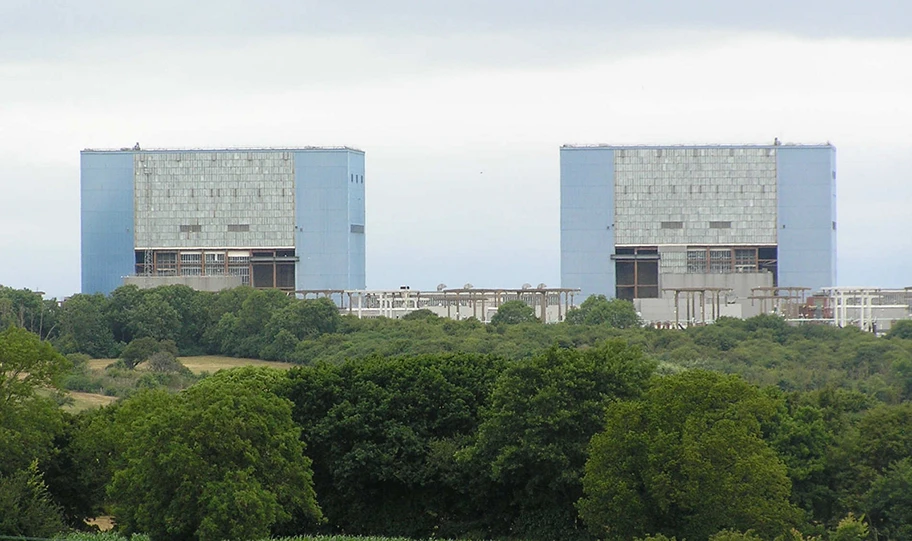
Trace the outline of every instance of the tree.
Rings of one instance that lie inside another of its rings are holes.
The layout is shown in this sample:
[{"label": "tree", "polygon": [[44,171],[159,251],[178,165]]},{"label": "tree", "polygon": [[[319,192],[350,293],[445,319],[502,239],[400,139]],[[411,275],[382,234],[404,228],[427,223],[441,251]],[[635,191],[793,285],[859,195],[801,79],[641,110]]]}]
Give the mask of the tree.
[{"label": "tree", "polygon": [[55,337],[58,324],[59,307],[55,299],[43,300],[41,294],[25,289],[19,290],[0,286],[0,331],[10,326],[17,326],[22,327],[38,335],[43,339]]},{"label": "tree", "polygon": [[567,315],[567,322],[571,324],[600,325],[606,325],[616,328],[627,328],[640,326],[642,322],[632,302],[620,299],[613,299],[609,300],[603,295],[591,295],[580,305],[579,309],[571,310]]},{"label": "tree", "polygon": [[890,465],[885,472],[877,477],[864,498],[871,527],[875,534],[875,538],[894,539],[912,539],[912,459],[906,457]]},{"label": "tree", "polygon": [[32,397],[37,389],[56,385],[66,370],[70,368],[70,363],[47,342],[43,341],[36,335],[20,327],[10,327],[0,333],[0,413],[5,407]]},{"label": "tree", "polygon": [[699,371],[692,371],[657,379],[641,399],[616,402],[608,406],[605,431],[593,437],[583,480],[585,496],[578,504],[581,516],[594,534],[612,539],[625,539],[652,533],[681,536],[687,539],[704,539],[723,529],[752,530],[766,539],[782,534],[797,520],[799,513],[789,502],[790,485],[785,467],[762,437],[761,426],[772,417],[777,408],[777,403],[737,377]]},{"label": "tree", "polygon": [[121,358],[126,366],[131,369],[150,358],[155,354],[159,352],[165,352],[174,357],[179,353],[175,343],[169,340],[161,341],[148,336],[146,337],[138,338],[129,343],[123,350],[121,354]]},{"label": "tree", "polygon": [[178,336],[182,326],[180,314],[168,303],[160,292],[153,291],[143,295],[141,302],[129,312],[128,326],[134,337],[150,337],[160,341],[173,340]]},{"label": "tree", "polygon": [[118,414],[120,458],[115,466],[113,480],[108,490],[117,522],[127,533],[146,532],[154,539],[252,539],[266,537],[296,516],[304,516],[317,523],[322,517],[313,488],[311,465],[299,438],[300,430],[291,419],[291,402],[276,396],[274,390],[283,376],[270,369],[245,368],[221,372],[204,380],[176,396],[152,391],[143,400],[143,408],[123,408]]},{"label": "tree", "polygon": [[409,321],[436,321],[442,318],[432,311],[428,309],[420,309],[408,313],[401,318],[402,320]]},{"label": "tree", "polygon": [[33,461],[27,469],[19,471],[7,477],[0,476],[0,535],[7,536],[40,537],[50,537],[64,530],[65,526],[60,508],[52,500],[38,468],[37,461]]},{"label": "tree", "polygon": [[341,322],[341,316],[338,308],[331,300],[324,298],[317,299],[295,300],[286,306],[279,308],[273,312],[265,329],[267,336],[275,336],[280,330],[287,330],[299,340],[318,337],[323,334],[335,333]]},{"label": "tree", "polygon": [[491,319],[491,323],[495,325],[501,324],[510,325],[533,322],[539,321],[535,313],[535,309],[520,300],[511,300],[501,304],[496,313]]},{"label": "tree", "polygon": [[912,455],[912,430],[908,430],[912,423],[912,403],[904,403],[897,405],[880,405],[868,411],[858,422],[858,430],[861,437],[858,443],[858,462],[865,468],[877,473],[883,472],[894,462]]},{"label": "tree", "polygon": [[835,530],[829,536],[829,541],[866,541],[868,538],[869,530],[868,526],[864,521],[865,516],[857,517],[850,513],[839,522]]},{"label": "tree", "polygon": [[92,295],[78,294],[66,300],[63,304],[60,316],[60,337],[57,344],[64,353],[84,353],[96,358],[107,358],[117,354],[118,348],[104,313],[106,305],[106,300],[104,296],[99,294]]},{"label": "tree", "polygon": [[891,327],[886,336],[888,338],[896,338],[908,340],[912,340],[912,320],[901,320],[892,323]]},{"label": "tree", "polygon": [[260,351],[260,357],[272,360],[287,360],[291,358],[299,341],[316,338],[322,335],[336,332],[341,322],[341,316],[338,309],[331,300],[325,298],[315,299],[296,300],[285,306],[274,311],[271,316],[264,330],[264,346]]},{"label": "tree", "polygon": [[463,354],[395,358],[373,357],[337,365],[321,364],[290,370],[287,395],[295,404],[295,420],[303,429],[303,438],[314,461],[314,478],[321,505],[333,530],[374,535],[404,536],[417,538],[462,536],[479,517],[470,494],[473,490],[472,479],[479,476],[456,463],[455,454],[477,429],[481,413],[504,363],[501,359]]},{"label": "tree", "polygon": [[43,463],[44,479],[54,502],[60,507],[67,525],[75,529],[84,529],[85,520],[105,514],[103,510],[105,487],[110,480],[109,462],[113,452],[111,433],[111,423],[116,406],[104,408],[92,408],[73,415],[65,414],[63,427],[53,441],[54,451]]},{"label": "tree", "polygon": [[153,372],[164,373],[192,374],[171,352],[162,350],[154,353],[147,360],[148,369]]},{"label": "tree", "polygon": [[546,353],[510,365],[499,378],[473,445],[461,453],[461,460],[479,465],[493,485],[480,491],[479,508],[484,510],[490,524],[487,534],[493,537],[516,535],[537,539],[585,537],[576,524],[576,512],[572,504],[583,494],[581,480],[590,438],[603,428],[604,409],[613,400],[639,396],[652,372],[654,366],[644,358],[640,350],[613,340],[601,346],[583,351],[552,348]]},{"label": "tree", "polygon": [[709,541],[762,541],[762,538],[750,532],[740,532],[732,530],[724,530],[714,534],[709,537]]},{"label": "tree", "polygon": [[51,501],[38,468],[54,455],[54,439],[62,431],[62,413],[54,401],[37,393],[46,389],[53,389],[70,364],[63,356],[56,352],[50,344],[24,329],[12,325],[0,333],[0,458],[0,533],[7,535],[49,535],[59,531],[62,521],[59,509]]}]

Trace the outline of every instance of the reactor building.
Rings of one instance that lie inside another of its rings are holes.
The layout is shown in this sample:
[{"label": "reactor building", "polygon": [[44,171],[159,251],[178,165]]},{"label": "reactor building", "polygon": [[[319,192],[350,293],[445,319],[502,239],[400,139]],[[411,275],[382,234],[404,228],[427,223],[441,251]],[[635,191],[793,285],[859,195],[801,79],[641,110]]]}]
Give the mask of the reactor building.
[{"label": "reactor building", "polygon": [[[831,145],[783,145],[777,141],[771,145],[623,146],[564,146],[560,149],[561,245],[561,286],[581,289],[581,297],[598,294],[634,301],[646,318],[661,319],[683,310],[675,296],[690,295],[694,311],[705,312],[707,301],[722,315],[749,316],[764,302],[836,285],[836,177],[835,148]],[[725,312],[734,299],[740,299],[745,311],[737,313]],[[718,300],[724,291],[725,302]]]},{"label": "reactor building", "polygon": [[130,277],[144,277],[154,284],[158,279],[205,285],[207,281],[290,291],[363,289],[365,285],[365,164],[363,151],[345,147],[202,149],[141,149],[137,146],[118,150],[85,150],[81,152],[81,276],[83,293],[109,293]]}]

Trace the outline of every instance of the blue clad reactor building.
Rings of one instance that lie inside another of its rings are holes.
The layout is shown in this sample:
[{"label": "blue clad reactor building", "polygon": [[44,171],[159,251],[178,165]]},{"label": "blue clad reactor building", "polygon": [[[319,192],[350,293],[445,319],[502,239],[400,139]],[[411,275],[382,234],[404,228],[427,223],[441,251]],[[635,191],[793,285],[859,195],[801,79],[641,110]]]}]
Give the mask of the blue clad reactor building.
[{"label": "blue clad reactor building", "polygon": [[322,148],[183,150],[141,150],[137,148],[116,150],[85,150],[81,152],[81,264],[83,293],[109,293],[130,276],[181,277],[235,277],[241,284],[287,290],[338,290],[365,289],[365,159],[363,151],[344,147]]},{"label": "blue clad reactor building", "polygon": [[598,294],[630,300],[661,299],[674,291],[688,293],[703,288],[730,289],[743,298],[757,299],[757,292],[771,292],[779,288],[808,288],[812,291],[836,285],[836,177],[835,148],[831,145],[789,145],[776,143],[772,145],[727,146],[565,146],[560,149],[561,231],[561,287],[581,288],[583,297]]}]

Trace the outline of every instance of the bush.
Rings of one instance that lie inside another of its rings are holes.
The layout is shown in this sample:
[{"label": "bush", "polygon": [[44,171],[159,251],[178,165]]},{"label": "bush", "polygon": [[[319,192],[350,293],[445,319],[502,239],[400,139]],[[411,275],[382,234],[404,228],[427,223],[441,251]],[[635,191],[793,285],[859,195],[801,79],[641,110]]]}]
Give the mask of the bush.
[{"label": "bush", "polygon": [[151,356],[146,362],[148,368],[153,372],[191,375],[193,374],[168,351],[158,351]]},{"label": "bush", "polygon": [[175,343],[170,340],[159,341],[150,337],[144,337],[133,340],[125,347],[121,355],[121,359],[128,369],[132,369],[137,365],[147,360],[156,353],[161,352],[167,352],[176,358],[178,351]]}]

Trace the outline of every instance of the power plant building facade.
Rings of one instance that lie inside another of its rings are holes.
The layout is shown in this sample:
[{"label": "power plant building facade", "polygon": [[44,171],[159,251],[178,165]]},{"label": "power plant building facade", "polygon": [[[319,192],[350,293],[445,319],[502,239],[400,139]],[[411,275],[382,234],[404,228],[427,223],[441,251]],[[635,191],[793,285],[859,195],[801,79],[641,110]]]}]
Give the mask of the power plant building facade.
[{"label": "power plant building facade", "polygon": [[835,148],[830,145],[771,145],[726,146],[562,146],[560,153],[561,197],[561,286],[581,289],[582,297],[598,294],[630,300],[667,298],[670,290],[729,289],[745,298],[758,290],[771,291],[777,288],[807,288],[814,291],[836,285],[836,177]]},{"label": "power plant building facade", "polygon": [[365,154],[357,149],[307,147],[282,149],[154,150],[85,150],[81,152],[81,249],[82,293],[106,293],[122,285],[125,277],[234,277],[239,284],[287,290],[322,290],[363,289],[365,285]]}]

